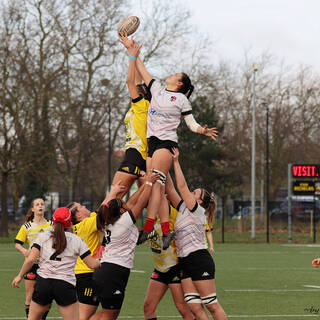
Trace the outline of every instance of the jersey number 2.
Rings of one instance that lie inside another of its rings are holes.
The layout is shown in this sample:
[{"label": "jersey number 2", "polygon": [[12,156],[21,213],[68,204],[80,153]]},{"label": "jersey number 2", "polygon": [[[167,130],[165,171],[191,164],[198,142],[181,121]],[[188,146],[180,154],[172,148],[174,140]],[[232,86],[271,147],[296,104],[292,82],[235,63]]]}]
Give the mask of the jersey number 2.
[{"label": "jersey number 2", "polygon": [[61,258],[56,256],[58,255],[55,253],[50,256],[50,260],[59,261],[61,261]]}]

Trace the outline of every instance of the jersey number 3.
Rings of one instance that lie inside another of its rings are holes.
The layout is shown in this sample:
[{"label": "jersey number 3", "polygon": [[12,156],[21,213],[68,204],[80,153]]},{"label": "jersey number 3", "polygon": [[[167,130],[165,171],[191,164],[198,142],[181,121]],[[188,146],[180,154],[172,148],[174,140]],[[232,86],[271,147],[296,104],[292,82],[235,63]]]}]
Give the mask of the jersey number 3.
[{"label": "jersey number 3", "polygon": [[105,233],[106,244],[110,243],[111,239],[111,231],[110,230],[106,230]]}]

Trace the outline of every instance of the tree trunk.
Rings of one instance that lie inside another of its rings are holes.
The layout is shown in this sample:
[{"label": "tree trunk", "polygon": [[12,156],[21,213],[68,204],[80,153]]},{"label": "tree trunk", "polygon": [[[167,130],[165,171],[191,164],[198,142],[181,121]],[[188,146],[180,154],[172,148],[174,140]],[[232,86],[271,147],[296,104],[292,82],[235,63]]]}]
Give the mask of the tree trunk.
[{"label": "tree trunk", "polygon": [[8,172],[2,172],[1,189],[1,216],[0,233],[0,237],[8,237],[8,222],[7,205],[8,177]]}]

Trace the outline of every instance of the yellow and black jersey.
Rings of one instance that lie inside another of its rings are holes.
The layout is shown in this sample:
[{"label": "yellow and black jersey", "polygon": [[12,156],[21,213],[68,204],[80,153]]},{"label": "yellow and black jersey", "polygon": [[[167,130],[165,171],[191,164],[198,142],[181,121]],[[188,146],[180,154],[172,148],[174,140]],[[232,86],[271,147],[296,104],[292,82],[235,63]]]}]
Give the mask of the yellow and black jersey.
[{"label": "yellow and black jersey", "polygon": [[[157,217],[156,222],[154,226],[157,236],[149,240],[153,258],[154,264],[155,269],[161,272],[167,272],[170,268],[178,263],[178,259],[175,244],[173,240],[170,246],[167,250],[163,250],[162,233],[160,221],[159,217]],[[174,229],[174,225],[178,212],[175,208],[170,205],[169,209],[170,213],[169,217],[170,229],[172,230]]]},{"label": "yellow and black jersey", "polygon": [[[79,236],[88,246],[91,252],[91,255],[94,256],[97,254],[100,243],[100,234],[97,228],[97,214],[94,212],[92,212],[89,217],[76,224],[72,226],[73,233]],[[80,257],[78,257],[76,265],[74,269],[75,273],[78,274],[93,272],[93,269],[89,268],[83,261]]]},{"label": "yellow and black jersey", "polygon": [[[208,225],[208,219],[206,215],[206,221],[205,230],[206,234],[208,232],[212,232],[213,228],[214,227],[210,227],[209,223]],[[205,236],[205,243],[207,249],[208,247],[208,243],[206,235]]]},{"label": "yellow and black jersey", "polygon": [[133,148],[137,149],[146,161],[147,155],[147,140],[146,136],[147,132],[147,115],[149,106],[149,102],[140,96],[139,98],[133,99],[131,103],[131,107],[128,111],[125,117],[126,138],[125,149]]},{"label": "yellow and black jersey", "polygon": [[52,221],[47,221],[46,219],[46,223],[40,225],[35,223],[32,221],[27,222],[23,225],[21,227],[15,239],[15,243],[18,243],[22,245],[26,242],[28,243],[29,247],[30,248],[40,233],[47,231],[52,230]]}]

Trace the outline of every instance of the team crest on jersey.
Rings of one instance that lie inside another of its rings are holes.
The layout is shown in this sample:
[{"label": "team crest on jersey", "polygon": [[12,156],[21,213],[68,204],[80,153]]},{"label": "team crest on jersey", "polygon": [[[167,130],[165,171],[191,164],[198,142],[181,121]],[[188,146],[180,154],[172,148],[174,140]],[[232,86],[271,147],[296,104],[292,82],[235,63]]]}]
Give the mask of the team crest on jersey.
[{"label": "team crest on jersey", "polygon": [[170,100],[171,102],[176,101],[176,96],[171,96]]},{"label": "team crest on jersey", "polygon": [[158,279],[159,278],[159,274],[157,272],[153,272],[151,278],[154,279]]}]

